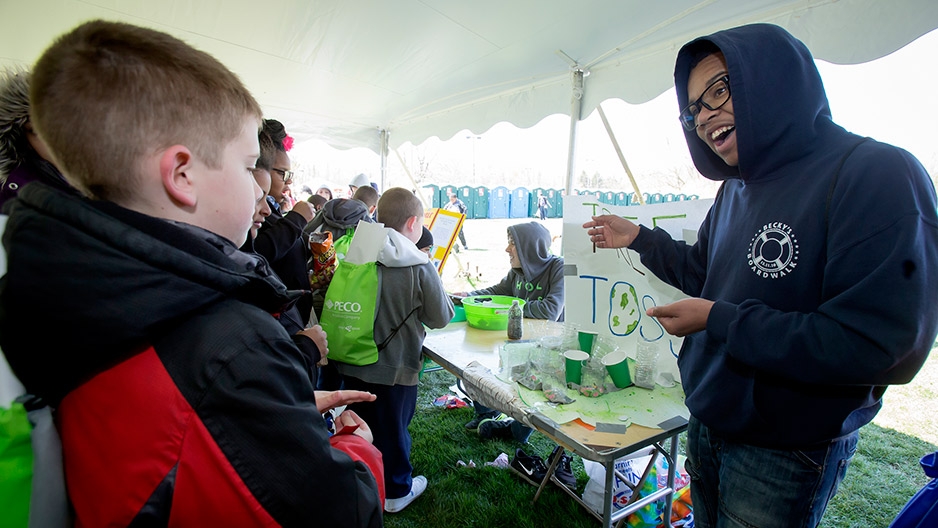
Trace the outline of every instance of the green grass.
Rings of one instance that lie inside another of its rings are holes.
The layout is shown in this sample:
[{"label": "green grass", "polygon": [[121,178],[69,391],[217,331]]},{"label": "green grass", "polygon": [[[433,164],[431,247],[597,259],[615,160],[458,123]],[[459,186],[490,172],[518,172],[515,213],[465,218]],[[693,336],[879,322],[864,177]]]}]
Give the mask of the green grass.
[{"label": "green grass", "polygon": [[[402,512],[384,515],[387,528],[448,527],[596,527],[599,522],[553,484],[547,486],[536,504],[530,504],[536,489],[508,470],[483,466],[503,452],[511,457],[519,444],[513,441],[483,440],[473,431],[466,430],[463,425],[473,417],[472,407],[449,410],[432,405],[435,398],[448,393],[456,378],[444,371],[425,373],[420,383],[416,414],[410,428],[413,439],[412,457],[415,473],[427,476],[430,485],[424,495]],[[934,444],[872,423],[862,429],[857,453],[837,494],[830,504],[821,524],[822,528],[883,527],[888,525],[909,498],[928,481],[917,462],[922,456],[938,449]],[[547,437],[535,432],[523,450],[546,458],[554,445]],[[581,494],[586,481],[581,459],[574,457],[573,469],[578,479],[578,490]],[[457,467],[457,460],[470,461],[476,462],[477,468]]]}]

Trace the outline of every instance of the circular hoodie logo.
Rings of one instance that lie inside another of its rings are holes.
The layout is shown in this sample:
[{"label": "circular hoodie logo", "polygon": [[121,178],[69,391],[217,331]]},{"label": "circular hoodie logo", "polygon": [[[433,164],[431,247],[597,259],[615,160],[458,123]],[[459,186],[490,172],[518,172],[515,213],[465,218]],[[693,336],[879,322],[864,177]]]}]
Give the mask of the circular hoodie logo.
[{"label": "circular hoodie logo", "polygon": [[761,277],[774,279],[786,276],[794,270],[797,265],[799,250],[797,239],[793,235],[791,227],[781,222],[774,222],[763,225],[751,241],[748,257],[748,264],[751,270]]}]

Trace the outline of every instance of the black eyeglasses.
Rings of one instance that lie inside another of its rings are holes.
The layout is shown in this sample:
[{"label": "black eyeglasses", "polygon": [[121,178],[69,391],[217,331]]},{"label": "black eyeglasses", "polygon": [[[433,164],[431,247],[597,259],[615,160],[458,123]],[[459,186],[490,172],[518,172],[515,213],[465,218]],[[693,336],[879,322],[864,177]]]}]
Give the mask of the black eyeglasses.
[{"label": "black eyeglasses", "polygon": [[696,129],[696,118],[701,110],[701,106],[713,111],[722,107],[730,98],[731,94],[728,75],[725,75],[709,85],[700,97],[686,106],[680,113],[680,120],[686,130],[690,131]]},{"label": "black eyeglasses", "polygon": [[283,182],[288,184],[292,181],[294,173],[292,170],[287,170],[275,168],[272,168],[271,171],[279,174],[282,178]]}]

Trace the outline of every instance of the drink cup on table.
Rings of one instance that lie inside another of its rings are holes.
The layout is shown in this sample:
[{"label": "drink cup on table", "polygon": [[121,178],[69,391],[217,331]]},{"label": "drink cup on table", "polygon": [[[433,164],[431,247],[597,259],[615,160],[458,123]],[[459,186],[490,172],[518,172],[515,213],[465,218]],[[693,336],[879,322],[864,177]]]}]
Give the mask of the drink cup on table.
[{"label": "drink cup on table", "polygon": [[579,330],[578,333],[578,349],[588,354],[592,354],[594,343],[598,333],[593,331]]},{"label": "drink cup on table", "polygon": [[628,364],[627,357],[624,351],[617,350],[604,356],[602,361],[614,384],[618,388],[624,388],[632,385],[632,381]]},{"label": "drink cup on table", "polygon": [[581,350],[568,350],[564,353],[565,363],[565,379],[567,383],[573,383],[579,385],[581,381],[583,367],[585,362],[589,360],[589,355]]}]

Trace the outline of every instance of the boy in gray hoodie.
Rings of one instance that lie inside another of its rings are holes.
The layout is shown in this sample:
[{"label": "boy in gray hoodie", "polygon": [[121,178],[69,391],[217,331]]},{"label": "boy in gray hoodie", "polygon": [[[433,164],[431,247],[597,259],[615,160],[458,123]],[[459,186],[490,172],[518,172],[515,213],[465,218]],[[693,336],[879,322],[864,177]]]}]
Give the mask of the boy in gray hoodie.
[{"label": "boy in gray hoodie", "polygon": [[418,375],[422,367],[422,345],[426,333],[424,327],[443,328],[454,316],[453,306],[432,263],[415,245],[423,233],[423,207],[418,198],[408,189],[392,188],[383,194],[378,203],[378,220],[389,228],[384,247],[378,255],[378,295],[375,308],[374,337],[376,343],[386,343],[375,363],[363,367],[334,361],[344,380],[345,389],[367,390],[377,396],[376,401],[358,403],[348,406],[371,426],[375,446],[381,451],[384,460],[386,493],[385,512],[400,512],[425,490],[428,482],[424,476],[412,477],[413,468],[410,462],[411,439],[408,429],[416,408]]},{"label": "boy in gray hoodie", "polygon": [[[563,258],[550,254],[551,236],[549,230],[537,221],[508,227],[508,245],[505,250],[509,254],[511,269],[503,280],[496,285],[471,292],[458,292],[455,296],[504,295],[517,297],[526,300],[523,310],[526,318],[563,321],[564,309]],[[512,420],[499,423],[492,422],[486,427],[479,430],[482,437],[498,436],[503,437],[512,436],[523,444],[531,434],[531,429]],[[476,416],[465,425],[469,429],[478,428],[481,421],[498,416],[500,412],[475,402]]]}]

